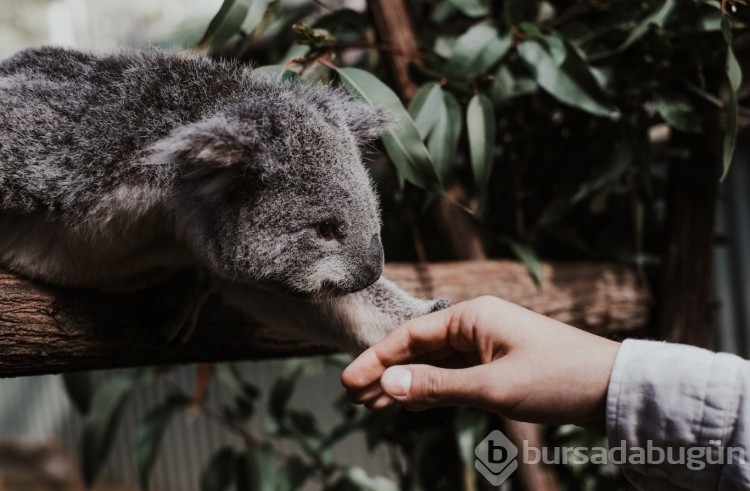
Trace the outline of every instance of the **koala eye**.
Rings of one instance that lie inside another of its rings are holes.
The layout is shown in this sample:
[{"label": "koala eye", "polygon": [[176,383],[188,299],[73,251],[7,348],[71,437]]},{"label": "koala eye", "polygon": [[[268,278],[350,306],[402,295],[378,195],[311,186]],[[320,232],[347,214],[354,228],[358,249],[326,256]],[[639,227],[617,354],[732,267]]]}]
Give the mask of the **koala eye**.
[{"label": "koala eye", "polygon": [[318,235],[322,238],[326,240],[333,240],[339,238],[342,236],[339,224],[332,221],[326,221],[315,224]]}]

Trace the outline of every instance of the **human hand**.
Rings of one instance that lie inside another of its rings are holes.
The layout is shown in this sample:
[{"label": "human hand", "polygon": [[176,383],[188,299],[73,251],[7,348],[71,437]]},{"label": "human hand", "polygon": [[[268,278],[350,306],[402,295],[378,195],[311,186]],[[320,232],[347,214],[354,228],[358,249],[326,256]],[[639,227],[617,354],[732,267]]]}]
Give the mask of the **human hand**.
[{"label": "human hand", "polygon": [[344,370],[341,379],[351,401],[375,410],[382,409],[398,401],[411,410],[450,405],[467,405],[502,414],[516,420],[546,423],[570,423],[592,427],[603,427],[607,388],[611,371],[620,344],[575,328],[494,297],[481,297],[407,322],[376,344],[365,351]]}]

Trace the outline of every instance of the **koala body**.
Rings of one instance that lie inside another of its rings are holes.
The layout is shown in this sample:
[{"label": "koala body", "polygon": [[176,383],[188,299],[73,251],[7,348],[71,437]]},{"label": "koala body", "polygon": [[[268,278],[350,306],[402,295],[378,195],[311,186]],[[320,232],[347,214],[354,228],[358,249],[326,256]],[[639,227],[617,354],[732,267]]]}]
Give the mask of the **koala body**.
[{"label": "koala body", "polygon": [[[339,319],[339,326],[332,326],[326,343],[347,347],[368,345],[404,319],[429,312],[436,305],[409,297],[388,282],[378,281],[383,265],[378,203],[360,154],[361,147],[381,132],[387,115],[332,89],[294,86],[252,76],[250,71],[234,64],[152,50],[131,50],[102,56],[55,48],[43,48],[24,51],[0,63],[0,229],[0,264],[37,280],[64,286],[130,289],[161,283],[183,269],[198,271],[216,286],[231,303],[256,317],[261,310],[275,314],[262,319],[287,329],[307,332],[305,324],[320,316]],[[300,319],[294,309],[321,312]],[[177,316],[179,325],[192,322],[193,314]],[[205,296],[190,293],[190,304],[200,304]],[[367,325],[355,326],[353,320],[371,319]],[[396,299],[390,313],[388,303],[384,298]]]}]

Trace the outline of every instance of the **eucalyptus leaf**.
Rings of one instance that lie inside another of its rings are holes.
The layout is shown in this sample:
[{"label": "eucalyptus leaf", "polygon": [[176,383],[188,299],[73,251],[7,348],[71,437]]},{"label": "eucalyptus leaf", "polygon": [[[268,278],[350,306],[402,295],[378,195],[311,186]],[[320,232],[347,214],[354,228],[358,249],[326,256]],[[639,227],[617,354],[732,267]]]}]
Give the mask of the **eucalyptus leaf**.
[{"label": "eucalyptus leaf", "polygon": [[652,26],[662,28],[670,15],[674,9],[676,4],[676,0],[665,0],[659,8],[640,21],[631,31],[627,38],[615,49],[594,57],[595,59],[599,59],[619,53],[625,50],[634,44],[646,35]]},{"label": "eucalyptus leaf", "polygon": [[[605,101],[600,100],[585,90],[583,86],[592,89],[591,81],[586,79],[585,73],[593,80],[593,76],[585,67],[580,65],[581,60],[575,57],[571,58],[573,66],[569,67],[564,66],[568,63],[567,57],[564,65],[560,66],[550,52],[537,40],[528,40],[521,43],[518,47],[519,54],[541,88],[560,101],[571,106],[598,116],[610,118],[615,118],[619,116],[619,112],[616,107]],[[594,81],[594,85],[598,87]]]},{"label": "eucalyptus leaf", "polygon": [[443,432],[436,428],[428,428],[423,431],[411,450],[411,458],[413,469],[410,473],[407,491],[431,491],[430,482],[434,475],[435,471],[434,463],[436,459],[436,453],[442,452],[442,445],[445,441]]},{"label": "eucalyptus leaf", "polygon": [[396,122],[381,138],[389,156],[398,170],[400,175],[413,184],[425,190],[441,194],[443,191],[433,163],[413,120],[393,91],[373,75],[365,71],[354,68],[337,68],[336,70],[346,90],[353,96],[370,104],[387,110],[394,115]]},{"label": "eucalyptus leaf", "polygon": [[304,372],[304,365],[295,361],[288,364],[276,380],[271,388],[269,398],[268,405],[269,415],[274,418],[277,422],[283,422],[286,416],[286,407],[292,395],[296,383],[299,377]]},{"label": "eucalyptus leaf", "polygon": [[236,466],[236,477],[237,491],[274,491],[273,455],[270,447],[265,444],[257,444],[249,443],[246,447],[246,451],[237,457]]},{"label": "eucalyptus leaf", "polygon": [[470,28],[458,38],[454,46],[452,55],[445,67],[446,73],[453,77],[470,78],[480,75],[494,66],[511,49],[512,41],[510,32],[500,34],[493,25],[486,23],[480,23]]},{"label": "eucalyptus leaf", "polygon": [[239,32],[254,0],[224,0],[223,4],[218,12],[210,22],[204,35],[196,46],[201,49],[208,49],[211,51],[215,51],[226,43],[228,40]]},{"label": "eucalyptus leaf", "polygon": [[700,120],[695,110],[690,101],[685,95],[674,92],[659,91],[654,96],[654,102],[656,110],[661,117],[671,126],[681,131],[691,133],[697,133],[701,132]]},{"label": "eucalyptus leaf", "polygon": [[191,402],[189,398],[180,396],[172,396],[163,403],[149,411],[144,417],[137,429],[134,448],[134,458],[141,488],[148,489],[151,472],[156,459],[158,449],[167,426],[178,411],[187,407]]},{"label": "eucalyptus leaf", "polygon": [[725,17],[722,24],[722,31],[727,44],[726,65],[726,72],[730,87],[728,99],[725,110],[725,133],[723,143],[722,171],[721,180],[725,179],[731,165],[735,150],[738,128],[738,114],[739,110],[737,93],[742,83],[742,73],[732,48],[732,38],[731,21]]},{"label": "eucalyptus leaf", "polygon": [[487,413],[466,407],[458,407],[455,413],[454,420],[455,436],[460,455],[465,468],[472,469],[476,459],[475,450],[480,441],[486,436],[488,424]]},{"label": "eucalyptus leaf", "polygon": [[466,115],[470,157],[472,169],[480,197],[484,198],[489,182],[493,161],[493,153],[495,145],[495,117],[491,100],[483,94],[477,94],[469,102]]},{"label": "eucalyptus leaf", "polygon": [[516,257],[525,265],[537,285],[541,285],[544,281],[541,262],[536,253],[528,244],[509,239],[505,239],[504,241],[508,246]]},{"label": "eucalyptus leaf", "polygon": [[432,22],[436,24],[440,24],[444,22],[458,12],[458,9],[452,4],[452,0],[440,0],[432,11],[431,18]]},{"label": "eucalyptus leaf", "polygon": [[218,380],[230,390],[234,396],[238,397],[250,402],[256,399],[260,393],[258,389],[245,381],[236,366],[231,363],[222,363],[216,365],[216,373]]},{"label": "eucalyptus leaf", "polygon": [[66,392],[73,404],[81,414],[86,414],[89,412],[94,394],[95,386],[92,372],[69,372],[61,375]]},{"label": "eucalyptus leaf", "polygon": [[459,104],[451,93],[439,89],[438,113],[434,127],[429,136],[427,143],[427,147],[441,179],[445,181],[454,165],[461,129],[461,117]]},{"label": "eucalyptus leaf", "polygon": [[313,469],[298,457],[293,455],[286,459],[279,470],[273,491],[297,491],[304,485],[308,478],[313,473]]},{"label": "eucalyptus leaf", "polygon": [[492,86],[492,100],[497,104],[506,104],[515,98],[535,93],[538,89],[538,85],[534,79],[525,74],[519,74],[514,71],[506,64],[501,64],[495,74]]},{"label": "eucalyptus leaf", "polygon": [[249,35],[251,35],[256,28],[260,25],[264,18],[268,6],[269,0],[251,0],[249,8],[244,21],[241,26],[242,31],[243,31]]},{"label": "eucalyptus leaf", "polygon": [[442,90],[439,84],[435,82],[429,82],[421,87],[414,96],[410,102],[408,110],[410,115],[413,119],[422,139],[427,139],[433,129],[439,120],[441,108],[443,103],[442,98]]},{"label": "eucalyptus leaf", "polygon": [[200,487],[201,491],[226,491],[232,484],[235,480],[236,464],[237,455],[233,448],[229,446],[224,446],[214,453],[203,471],[201,476]]},{"label": "eucalyptus leaf", "polygon": [[451,5],[456,9],[468,17],[476,18],[488,15],[489,9],[485,2],[481,0],[448,0]]},{"label": "eucalyptus leaf", "polygon": [[111,451],[118,424],[127,399],[139,381],[139,371],[129,376],[114,377],[101,381],[92,399],[90,412],[85,416],[82,435],[82,459],[84,479],[89,486],[93,483]]}]

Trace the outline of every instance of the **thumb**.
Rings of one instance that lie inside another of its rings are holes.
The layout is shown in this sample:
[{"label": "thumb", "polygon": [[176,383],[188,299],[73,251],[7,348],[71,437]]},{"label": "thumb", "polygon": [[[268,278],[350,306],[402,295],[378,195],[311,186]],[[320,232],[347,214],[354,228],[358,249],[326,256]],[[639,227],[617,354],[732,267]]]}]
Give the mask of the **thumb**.
[{"label": "thumb", "polygon": [[385,371],[381,378],[381,386],[384,392],[393,399],[402,403],[410,409],[422,409],[450,405],[463,405],[482,406],[481,401],[489,398],[486,388],[487,374],[484,366],[480,365],[462,369],[448,369],[427,365],[407,365],[403,366],[392,366]]}]

